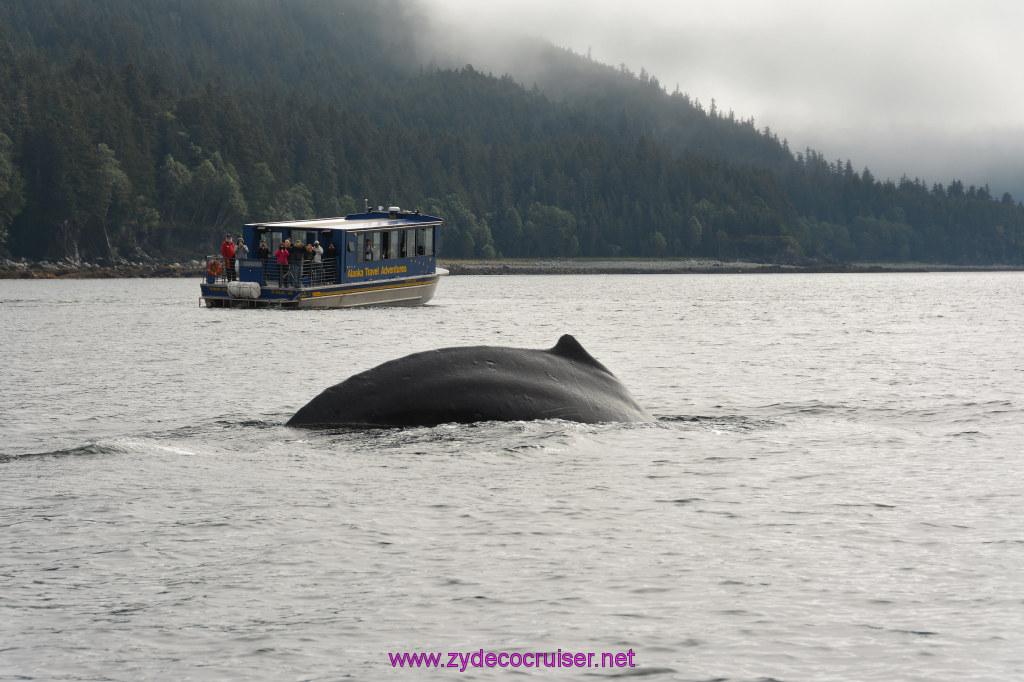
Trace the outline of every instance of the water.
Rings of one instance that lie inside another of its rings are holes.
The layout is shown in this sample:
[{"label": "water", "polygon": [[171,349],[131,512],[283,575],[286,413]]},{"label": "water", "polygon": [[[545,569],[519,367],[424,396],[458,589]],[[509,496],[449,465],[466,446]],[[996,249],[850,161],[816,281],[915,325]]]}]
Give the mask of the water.
[{"label": "water", "polygon": [[[1024,473],[1024,274],[923,274],[448,277],[431,305],[419,308],[330,311],[212,310],[198,308],[198,283],[190,280],[0,281],[0,334],[6,359],[0,399],[0,679],[181,680],[491,679],[525,673],[537,679],[641,675],[658,680],[1024,680]],[[660,419],[655,425],[582,425],[553,421],[352,432],[306,432],[281,426],[291,413],[325,387],[385,360],[423,349],[479,343],[544,348],[570,331]],[[557,669],[499,668],[392,670],[388,652],[495,653],[559,651],[634,654],[635,668]]]}]

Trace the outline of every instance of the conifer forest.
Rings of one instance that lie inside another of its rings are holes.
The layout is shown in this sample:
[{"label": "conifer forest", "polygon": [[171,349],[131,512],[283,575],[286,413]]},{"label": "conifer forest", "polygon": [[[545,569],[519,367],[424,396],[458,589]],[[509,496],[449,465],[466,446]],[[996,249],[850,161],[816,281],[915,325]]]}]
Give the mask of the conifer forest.
[{"label": "conifer forest", "polygon": [[605,65],[552,45],[537,49],[544,76],[526,84],[512,75],[431,61],[421,11],[408,0],[88,0],[5,0],[0,5],[0,256],[34,259],[168,260],[199,257],[246,222],[346,215],[371,206],[395,204],[445,218],[441,249],[447,258],[702,257],[779,262],[925,262],[971,265],[1024,265],[1024,207],[1012,197],[952,179],[876,178],[869,170],[811,149],[794,150],[774,132],[664,85],[647,72]]}]

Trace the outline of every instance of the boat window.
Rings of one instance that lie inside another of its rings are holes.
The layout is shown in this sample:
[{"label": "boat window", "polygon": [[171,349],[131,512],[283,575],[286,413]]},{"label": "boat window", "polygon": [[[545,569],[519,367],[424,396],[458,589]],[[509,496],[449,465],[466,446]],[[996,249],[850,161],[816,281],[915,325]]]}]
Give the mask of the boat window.
[{"label": "boat window", "polygon": [[355,252],[357,263],[395,259],[409,257],[416,255],[434,255],[434,227],[382,231],[360,232],[350,238],[348,249]]},{"label": "boat window", "polygon": [[417,248],[416,253],[419,255],[426,255],[428,256],[433,254],[433,227],[427,228],[420,228],[417,240]]},{"label": "boat window", "polygon": [[412,256],[416,254],[416,229],[409,229],[404,231],[403,244],[403,256]]},{"label": "boat window", "polygon": [[284,231],[275,230],[270,233],[270,239],[268,246],[272,254],[276,252],[281,244],[287,237],[287,233]]},{"label": "boat window", "polygon": [[356,248],[357,254],[357,262],[366,262],[380,260],[382,252],[382,236],[381,232],[364,232],[357,235],[358,240]]},{"label": "boat window", "polygon": [[388,233],[388,244],[389,242],[388,253],[390,258],[395,259],[403,257],[403,244],[404,230],[393,230]]}]

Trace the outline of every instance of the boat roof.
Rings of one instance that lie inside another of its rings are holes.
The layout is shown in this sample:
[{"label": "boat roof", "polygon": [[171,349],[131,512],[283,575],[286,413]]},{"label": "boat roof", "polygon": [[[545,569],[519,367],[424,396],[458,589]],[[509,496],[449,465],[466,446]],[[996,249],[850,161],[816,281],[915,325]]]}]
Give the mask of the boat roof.
[{"label": "boat roof", "polygon": [[442,219],[421,214],[416,212],[371,212],[340,217],[285,221],[250,223],[248,227],[271,229],[300,229],[357,231],[387,228],[424,227],[444,224]]}]

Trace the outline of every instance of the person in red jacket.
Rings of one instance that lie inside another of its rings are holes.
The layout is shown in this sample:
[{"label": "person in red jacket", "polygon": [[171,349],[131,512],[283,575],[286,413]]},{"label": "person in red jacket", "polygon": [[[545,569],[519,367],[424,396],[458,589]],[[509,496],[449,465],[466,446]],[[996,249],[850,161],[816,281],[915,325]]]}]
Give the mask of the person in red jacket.
[{"label": "person in red jacket", "polygon": [[286,286],[289,276],[288,272],[289,268],[289,241],[285,239],[279,246],[275,253],[278,270],[278,276],[279,286]]},{"label": "person in red jacket", "polygon": [[224,241],[220,246],[220,257],[224,259],[224,278],[229,281],[234,279],[232,275],[234,272],[234,240],[232,240],[230,235],[224,235]]},{"label": "person in red jacket", "polygon": [[234,279],[234,269],[235,249],[233,240],[231,235],[227,234],[224,241],[221,246],[221,254],[225,262],[225,276],[230,281]]}]

